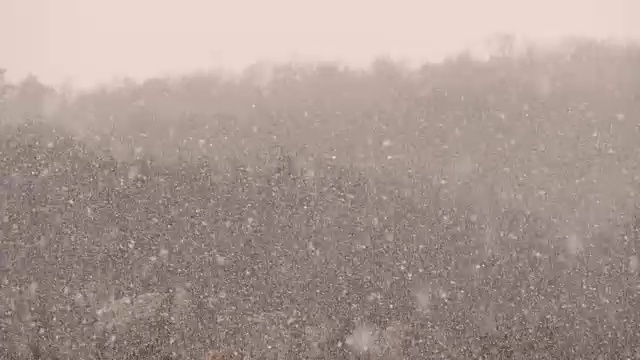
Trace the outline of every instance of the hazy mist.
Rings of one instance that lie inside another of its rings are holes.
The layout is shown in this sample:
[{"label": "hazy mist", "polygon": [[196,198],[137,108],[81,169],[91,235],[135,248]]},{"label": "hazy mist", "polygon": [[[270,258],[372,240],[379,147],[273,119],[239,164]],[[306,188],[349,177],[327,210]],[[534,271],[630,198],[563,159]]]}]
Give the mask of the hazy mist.
[{"label": "hazy mist", "polygon": [[507,1],[503,0],[477,1],[373,1],[355,0],[346,2],[333,0],[318,2],[284,0],[268,1],[212,1],[192,0],[183,2],[148,0],[127,1],[65,0],[1,0],[0,5],[0,66],[8,69],[7,78],[15,80],[32,73],[46,83],[70,82],[79,87],[110,80],[115,76],[130,76],[137,78],[216,67],[236,69],[259,60],[340,60],[353,64],[368,64],[376,55],[387,55],[413,61],[436,60],[466,47],[477,47],[492,34],[506,32],[533,39],[548,39],[568,35],[629,38],[640,34],[640,26],[633,21],[632,14],[640,14],[640,3],[632,0],[586,1],[571,0]]}]

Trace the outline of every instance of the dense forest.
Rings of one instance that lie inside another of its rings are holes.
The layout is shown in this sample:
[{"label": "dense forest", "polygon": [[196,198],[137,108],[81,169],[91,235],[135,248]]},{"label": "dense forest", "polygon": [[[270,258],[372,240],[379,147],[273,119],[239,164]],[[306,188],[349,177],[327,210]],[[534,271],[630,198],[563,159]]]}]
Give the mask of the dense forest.
[{"label": "dense forest", "polygon": [[414,69],[387,58],[379,58],[367,69],[351,68],[339,63],[257,64],[234,76],[214,71],[138,81],[124,79],[85,91],[50,87],[32,76],[14,84],[0,78],[0,354],[17,358],[174,359],[342,359],[365,358],[396,359],[617,359],[639,357],[638,199],[640,168],[640,45],[574,38],[551,50],[532,46],[516,51],[509,37],[504,37],[490,57],[480,60],[468,52]]}]

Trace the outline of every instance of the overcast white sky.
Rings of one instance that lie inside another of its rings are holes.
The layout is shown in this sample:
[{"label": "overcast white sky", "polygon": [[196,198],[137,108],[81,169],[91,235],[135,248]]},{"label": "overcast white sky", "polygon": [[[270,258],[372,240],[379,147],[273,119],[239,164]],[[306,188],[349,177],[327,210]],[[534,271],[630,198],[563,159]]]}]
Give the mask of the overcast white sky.
[{"label": "overcast white sky", "polygon": [[261,59],[283,60],[294,59],[339,59],[349,63],[365,64],[380,53],[413,60],[427,58],[437,60],[468,45],[476,44],[496,31],[537,38],[549,38],[570,34],[623,37],[640,36],[640,22],[633,18],[640,16],[640,0],[331,0],[26,0],[0,0],[0,67],[6,68],[11,79],[20,78],[31,72],[49,84],[70,80],[76,85],[82,86],[110,80],[113,76],[128,75],[137,78],[220,66],[238,68]]}]

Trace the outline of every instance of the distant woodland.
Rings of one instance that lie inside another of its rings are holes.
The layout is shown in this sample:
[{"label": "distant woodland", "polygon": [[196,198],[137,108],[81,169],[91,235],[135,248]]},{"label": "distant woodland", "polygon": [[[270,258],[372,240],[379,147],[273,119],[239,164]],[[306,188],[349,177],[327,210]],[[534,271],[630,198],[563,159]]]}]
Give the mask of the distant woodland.
[{"label": "distant woodland", "polygon": [[[458,194],[465,184],[483,187],[482,193],[525,201],[527,207],[564,214],[590,209],[595,220],[603,221],[611,207],[635,201],[638,177],[638,120],[640,88],[640,45],[584,39],[568,39],[564,45],[548,51],[533,46],[515,51],[513,37],[500,36],[490,58],[479,60],[465,52],[436,65],[428,63],[414,70],[386,58],[378,58],[369,69],[352,69],[337,63],[253,65],[237,77],[215,72],[152,79],[139,83],[126,79],[75,94],[69,89],[52,89],[31,76],[16,84],[2,83],[0,117],[5,124],[42,120],[64,127],[93,148],[107,149],[118,159],[148,158],[158,162],[173,162],[204,157],[238,163],[264,162],[264,155],[276,146],[303,160],[304,167],[331,162],[377,172],[391,172],[396,180],[454,185]],[[551,200],[568,208],[549,209]]]}]

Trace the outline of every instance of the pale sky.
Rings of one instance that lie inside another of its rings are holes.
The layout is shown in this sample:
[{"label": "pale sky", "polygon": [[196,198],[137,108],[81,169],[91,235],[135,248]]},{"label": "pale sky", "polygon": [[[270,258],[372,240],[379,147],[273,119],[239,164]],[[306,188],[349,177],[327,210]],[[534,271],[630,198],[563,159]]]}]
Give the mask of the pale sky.
[{"label": "pale sky", "polygon": [[240,68],[258,60],[339,60],[352,64],[365,65],[377,55],[384,54],[407,60],[440,59],[467,46],[477,44],[496,32],[509,32],[521,36],[547,39],[565,35],[587,35],[601,37],[640,37],[640,21],[634,18],[640,16],[640,0],[327,0],[0,0],[0,67],[7,68],[9,79],[18,79],[31,72],[47,83],[57,84],[70,79],[76,87],[90,85],[124,75],[139,79],[160,74],[185,72],[213,67]]}]

